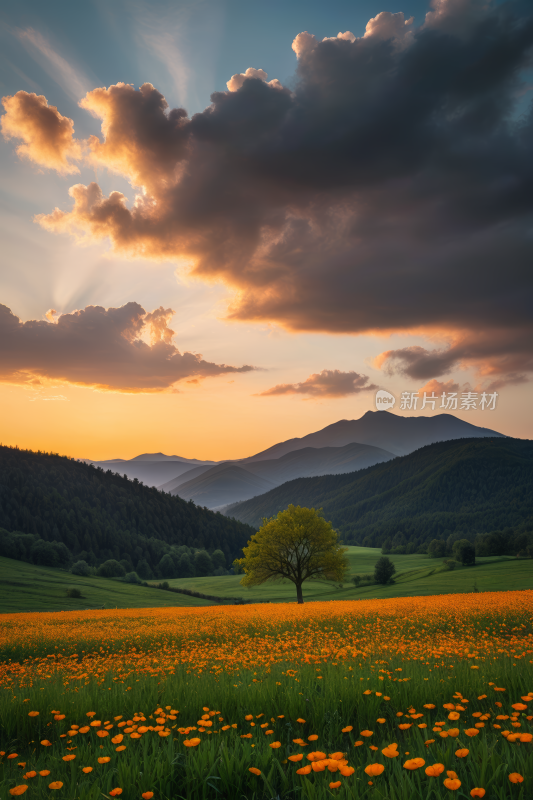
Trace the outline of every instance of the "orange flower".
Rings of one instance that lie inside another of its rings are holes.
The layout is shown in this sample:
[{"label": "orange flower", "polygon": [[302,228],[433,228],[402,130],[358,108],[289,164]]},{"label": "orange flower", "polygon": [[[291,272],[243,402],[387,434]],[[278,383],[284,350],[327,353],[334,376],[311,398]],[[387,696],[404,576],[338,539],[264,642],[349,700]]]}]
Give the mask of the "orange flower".
[{"label": "orange flower", "polygon": [[404,723],[399,725],[399,729],[401,730],[405,730],[409,729],[412,725],[412,723]]},{"label": "orange flower", "polygon": [[431,777],[437,777],[441,775],[444,771],[445,767],[442,763],[436,763],[432,765],[425,768],[425,774]]},{"label": "orange flower", "polygon": [[465,735],[466,735],[471,738],[476,736],[480,733],[478,728],[470,728],[464,730]]},{"label": "orange flower", "polygon": [[59,721],[64,719],[65,717],[65,715],[63,714],[55,714],[54,716],[54,720]]},{"label": "orange flower", "polygon": [[433,704],[424,704],[424,708],[429,709],[435,709],[436,706]]},{"label": "orange flower", "polygon": [[42,770],[38,773],[43,777],[45,777],[49,775],[50,774],[50,770]]},{"label": "orange flower", "polygon": [[361,746],[364,744],[362,740],[359,740],[354,743],[355,748],[356,747]]},{"label": "orange flower", "polygon": [[425,760],[421,758],[415,758],[406,761],[403,766],[407,769],[412,771],[420,768],[424,766]]},{"label": "orange flower", "polygon": [[449,770],[447,770],[447,777],[451,779],[458,779],[458,775],[453,771]]},{"label": "orange flower", "polygon": [[460,735],[460,730],[457,728],[449,728],[447,732],[448,736],[453,737],[451,738],[456,738]]},{"label": "orange flower", "polygon": [[201,739],[196,737],[197,738],[185,739],[183,742],[184,745],[188,747],[194,747],[198,746],[201,742]]},{"label": "orange flower", "polygon": [[523,711],[527,709],[527,705],[522,703],[516,703],[511,705],[512,708],[517,711]]},{"label": "orange flower", "polygon": [[122,745],[116,748],[116,752],[120,752],[126,749],[126,746],[124,745]]},{"label": "orange flower", "polygon": [[102,723],[101,722],[100,720],[94,720],[90,722],[90,727],[100,727]]},{"label": "orange flower", "polygon": [[154,794],[153,792],[145,792],[141,795],[143,799],[144,800],[150,800],[153,798]]},{"label": "orange flower", "polygon": [[254,767],[250,767],[248,771],[257,776],[261,775],[261,770],[258,769]]},{"label": "orange flower", "polygon": [[459,789],[461,785],[461,780],[457,779],[448,778],[444,780],[444,786],[448,789],[452,791]]},{"label": "orange flower", "polygon": [[353,774],[355,770],[353,767],[347,765],[343,765],[339,767],[339,769],[340,773],[345,777],[347,777]]},{"label": "orange flower", "polygon": [[94,717],[96,714],[96,712],[92,711],[91,712],[87,712],[86,715],[88,717]]},{"label": "orange flower", "polygon": [[109,792],[110,796],[117,796],[121,794],[122,794],[122,788],[117,787]]},{"label": "orange flower", "polygon": [[82,768],[82,771],[87,774],[93,771],[93,767],[89,766]]},{"label": "orange flower", "polygon": [[459,758],[464,758],[469,754],[469,750],[465,748],[462,749],[457,749],[459,750],[455,751],[455,755]]},{"label": "orange flower", "polygon": [[68,762],[74,760],[76,757],[76,755],[72,754],[71,754],[64,756],[62,759],[63,761]]},{"label": "orange flower", "polygon": [[312,752],[307,755],[307,760],[308,760],[312,762],[320,761],[326,759],[326,754],[320,751],[314,751],[316,752]]},{"label": "orange flower", "polygon": [[245,718],[246,721],[250,721],[253,720],[253,715],[249,714],[250,715],[246,715]]},{"label": "orange flower", "polygon": [[50,784],[49,785],[49,789],[56,790],[58,790],[62,788],[63,786],[63,782],[59,781],[55,781]]},{"label": "orange flower", "polygon": [[42,746],[52,746],[52,744],[49,740],[45,739],[40,742]]},{"label": "orange flower", "polygon": [[304,719],[300,718],[299,718],[295,721],[302,724],[306,722]]},{"label": "orange flower", "polygon": [[40,712],[36,711],[30,711],[27,716],[34,717],[38,716]]},{"label": "orange flower", "polygon": [[384,771],[385,767],[381,764],[377,763],[373,763],[366,766],[364,771],[367,775],[372,776],[377,776],[381,775]]},{"label": "orange flower", "polygon": [[119,734],[114,737],[111,740],[113,744],[119,744],[123,741],[123,737],[124,738],[122,734]]},{"label": "orange flower", "polygon": [[518,773],[514,772],[514,773],[509,774],[509,778],[510,782],[515,783],[519,783],[523,782],[524,779],[522,775]]},{"label": "orange flower", "polygon": [[319,739],[318,735],[314,734],[312,735],[310,735],[307,737],[309,741],[315,741]]},{"label": "orange flower", "polygon": [[305,775],[309,774],[312,770],[312,766],[311,765],[307,765],[303,767],[302,767],[296,771],[298,773],[296,774]]},{"label": "orange flower", "polygon": [[18,796],[24,794],[28,788],[28,786],[26,785],[19,785],[10,789],[9,792],[12,796]]},{"label": "orange flower", "polygon": [[109,734],[107,730],[99,730],[97,731],[96,732],[97,736],[101,738],[107,737]]},{"label": "orange flower", "polygon": [[368,730],[363,730],[365,731],[361,731],[360,735],[364,736],[365,737],[369,737],[373,735],[373,732]]},{"label": "orange flower", "polygon": [[378,718],[376,721],[381,724],[385,723],[386,721],[386,719],[384,718]]},{"label": "orange flower", "polygon": [[269,744],[269,747],[273,749],[278,749],[280,746],[281,748],[281,742],[277,741]]},{"label": "orange flower", "polygon": [[294,755],[288,756],[288,760],[292,761],[293,762],[298,762],[302,760],[303,758],[303,754],[298,754]]},{"label": "orange flower", "polygon": [[25,779],[30,779],[36,777],[37,773],[36,771],[30,771],[23,775],[24,780]]},{"label": "orange flower", "polygon": [[335,789],[339,788],[342,785],[340,780],[335,782],[330,782],[329,784],[329,788],[331,789]]},{"label": "orange flower", "polygon": [[476,787],[470,791],[470,795],[473,797],[477,797],[482,798],[484,797],[486,792],[485,789]]},{"label": "orange flower", "polygon": [[343,760],[344,756],[344,753],[339,751],[331,754],[329,754],[329,758],[332,759],[339,761]]},{"label": "orange flower", "polygon": [[353,726],[346,726],[346,727],[342,729],[342,733],[351,732],[353,730]]},{"label": "orange flower", "polygon": [[111,760],[110,757],[106,756],[102,757],[99,757],[98,759],[98,763],[102,764],[107,763]]},{"label": "orange flower", "polygon": [[459,713],[454,711],[455,712],[450,712],[449,716],[448,714],[448,719],[454,721],[460,719],[460,715]]}]

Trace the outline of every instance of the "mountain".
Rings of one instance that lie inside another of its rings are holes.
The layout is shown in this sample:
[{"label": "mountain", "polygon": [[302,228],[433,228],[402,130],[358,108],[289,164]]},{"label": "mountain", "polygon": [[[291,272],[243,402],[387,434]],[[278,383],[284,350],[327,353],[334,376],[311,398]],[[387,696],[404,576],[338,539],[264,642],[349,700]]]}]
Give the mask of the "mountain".
[{"label": "mountain", "polygon": [[[393,458],[393,454],[379,448],[353,443],[341,448],[306,448],[289,453],[281,458],[247,463],[243,467],[241,462],[224,462],[228,464],[234,464],[245,469],[252,474],[264,478],[275,486],[297,477],[307,477],[319,475],[351,472]],[[210,466],[201,466],[192,469],[169,482],[158,487],[161,491],[173,491],[188,481],[201,475],[210,470]],[[183,496],[179,490],[178,495]]]},{"label": "mountain", "polygon": [[0,532],[11,549],[0,554],[8,557],[55,565],[33,559],[31,552],[49,551],[52,542],[63,562],[77,556],[95,564],[108,559],[130,561],[134,570],[143,559],[153,571],[163,556],[178,547],[224,551],[228,566],[254,532],[247,526],[146,486],[142,486],[112,472],[65,457],[0,446]]},{"label": "mountain", "polygon": [[341,532],[345,543],[376,547],[389,537],[402,536],[407,541],[423,542],[458,532],[467,537],[508,528],[518,531],[533,531],[533,441],[497,437],[464,439],[433,443],[408,455],[349,474],[297,479],[284,484],[259,497],[225,508],[224,513],[258,528],[263,517],[272,517],[290,504],[322,508],[325,516]]},{"label": "mountain", "polygon": [[268,491],[276,485],[269,480],[253,474],[246,469],[231,463],[224,463],[212,467],[202,474],[182,484],[171,492],[174,495],[178,495],[185,500],[191,500],[198,505],[214,508],[239,500],[249,498]]},{"label": "mountain", "polygon": [[342,420],[332,424],[319,431],[307,435],[301,438],[294,438],[277,444],[261,452],[240,461],[241,465],[256,461],[278,458],[290,452],[308,447],[320,448],[327,447],[340,447],[353,442],[372,445],[383,449],[397,455],[405,455],[425,445],[440,441],[454,439],[504,435],[489,429],[478,427],[449,414],[430,416],[407,417],[396,415],[388,411],[368,411],[359,420]]},{"label": "mountain", "polygon": [[188,471],[196,465],[204,465],[208,467],[216,463],[212,461],[204,462],[193,459],[180,459],[166,456],[159,458],[162,454],[143,454],[130,460],[84,461],[97,467],[119,473],[121,475],[125,474],[132,480],[136,479],[148,486],[159,486]]}]

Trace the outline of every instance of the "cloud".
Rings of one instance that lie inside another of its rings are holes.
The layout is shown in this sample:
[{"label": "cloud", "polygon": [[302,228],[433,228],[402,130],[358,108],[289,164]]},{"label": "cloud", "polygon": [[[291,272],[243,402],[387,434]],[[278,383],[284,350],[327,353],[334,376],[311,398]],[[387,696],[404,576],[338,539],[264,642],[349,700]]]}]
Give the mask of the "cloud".
[{"label": "cloud", "polygon": [[352,371],[344,372],[337,370],[323,370],[322,372],[312,374],[304,382],[293,384],[280,384],[261,393],[256,396],[271,396],[293,394],[298,394],[321,398],[333,398],[344,397],[366,391],[372,391],[377,389],[377,385],[369,384],[369,377]]},{"label": "cloud", "polygon": [[249,68],[243,73],[234,74],[226,84],[229,91],[234,92],[241,88],[245,80],[250,79],[258,79],[267,83],[276,88],[283,88],[280,82],[276,78],[268,82],[267,81],[268,74],[262,69]]},{"label": "cloud", "polygon": [[3,97],[2,103],[6,112],[0,119],[2,132],[5,139],[18,138],[25,142],[17,147],[17,153],[20,157],[29,159],[38,165],[54,169],[63,174],[80,172],[78,167],[70,162],[81,159],[81,143],[74,139],[74,124],[72,120],[61,115],[56,107],[48,104],[45,96],[19,91],[13,96]]},{"label": "cloud", "polygon": [[489,380],[514,379],[531,371],[533,324],[530,299],[533,287],[533,108],[522,114],[524,99],[520,97],[533,46],[533,7],[519,1],[494,5],[474,0],[435,0],[427,18],[417,29],[400,14],[377,13],[360,39],[348,31],[320,41],[308,31],[298,34],[292,45],[298,59],[293,91],[268,83],[261,73],[241,72],[229,80],[234,91],[213,93],[210,106],[190,119],[183,109],[169,109],[164,97],[149,83],[137,89],[122,83],[88,92],[81,105],[101,121],[102,136],[89,138],[87,160],[125,176],[139,191],[131,206],[119,191],[105,197],[97,183],[71,187],[72,206],[39,215],[38,220],[46,229],[110,242],[113,251],[148,258],[175,259],[189,264],[192,277],[226,284],[233,292],[226,316],[235,321],[275,322],[289,330],[348,334],[445,333],[450,345],[438,351],[390,356],[387,363],[408,367],[417,381],[438,378],[463,364],[477,367]]},{"label": "cloud", "polygon": [[[160,391],[168,390],[177,382],[189,379],[199,380],[204,378],[251,371],[251,366],[234,367],[205,361],[201,355],[188,352],[180,353],[171,340],[173,333],[167,325],[174,313],[171,309],[160,308],[148,313],[137,303],[131,302],[119,308],[104,309],[98,306],[88,306],[84,309],[54,317],[53,322],[34,320],[22,322],[4,305],[0,305],[0,382],[40,387],[50,381],[61,381],[101,389],[127,392]],[[148,333],[152,344],[147,344],[142,337]]]},{"label": "cloud", "polygon": [[433,379],[429,381],[422,387],[418,391],[418,395],[423,396],[425,394],[429,395],[434,394],[438,396],[443,394],[456,393],[461,392],[461,386],[452,379],[444,382]]},{"label": "cloud", "polygon": [[450,374],[453,370],[473,368],[482,382],[490,381],[489,388],[494,389],[505,385],[523,383],[533,371],[533,340],[530,328],[526,325],[521,329],[495,329],[476,333],[468,332],[450,342],[449,346],[431,350],[418,346],[412,346],[383,352],[374,361],[374,365],[389,374],[400,373],[414,380],[426,380]]},{"label": "cloud", "polygon": [[73,99],[77,101],[86,93],[90,86],[88,78],[58,53],[41,33],[31,28],[16,31],[17,36],[52,79]]}]

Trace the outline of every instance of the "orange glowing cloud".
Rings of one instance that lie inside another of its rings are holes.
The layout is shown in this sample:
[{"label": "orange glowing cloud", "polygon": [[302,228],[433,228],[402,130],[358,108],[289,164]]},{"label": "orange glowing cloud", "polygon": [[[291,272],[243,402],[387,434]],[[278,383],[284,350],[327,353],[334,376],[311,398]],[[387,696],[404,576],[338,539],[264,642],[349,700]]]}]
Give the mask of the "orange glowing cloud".
[{"label": "orange glowing cloud", "polygon": [[[171,389],[178,382],[190,379],[197,381],[204,378],[251,371],[251,366],[236,367],[205,361],[201,355],[188,352],[180,353],[172,342],[174,332],[167,326],[174,313],[171,309],[160,308],[148,313],[137,303],[131,302],[120,308],[105,308],[94,306],[58,316],[56,311],[50,310],[47,315],[49,321],[33,320],[22,322],[4,305],[0,305],[0,382],[38,387],[50,381],[59,381],[106,390],[129,392],[159,392]],[[144,336],[149,336],[151,343],[146,343]]]},{"label": "orange glowing cloud", "polygon": [[60,114],[56,106],[49,106],[45,96],[19,91],[13,96],[3,97],[2,102],[6,112],[0,119],[1,129],[5,139],[15,138],[24,140],[17,148],[17,154],[41,166],[54,169],[63,174],[79,173],[78,167],[70,162],[81,159],[82,147],[80,142],[74,138],[74,125],[72,120]]}]

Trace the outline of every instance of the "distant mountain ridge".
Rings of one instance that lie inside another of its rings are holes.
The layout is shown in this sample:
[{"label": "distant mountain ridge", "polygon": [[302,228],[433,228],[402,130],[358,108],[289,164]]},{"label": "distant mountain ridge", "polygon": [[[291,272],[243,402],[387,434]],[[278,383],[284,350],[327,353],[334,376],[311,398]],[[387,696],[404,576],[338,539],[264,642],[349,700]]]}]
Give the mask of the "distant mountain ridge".
[{"label": "distant mountain ridge", "polygon": [[[210,508],[217,508],[234,502],[246,500],[294,478],[353,472],[413,451],[425,445],[444,440],[487,436],[502,437],[500,433],[473,425],[449,414],[441,414],[429,417],[403,417],[387,411],[368,411],[359,420],[341,420],[306,436],[287,440],[247,458],[221,462],[186,459],[161,453],[146,453],[129,460],[90,462],[140,481]],[[228,470],[230,464],[240,469]]]},{"label": "distant mountain ridge", "polygon": [[450,414],[442,414],[431,416],[403,417],[387,411],[368,411],[358,420],[341,420],[311,434],[279,443],[253,456],[243,459],[240,463],[244,464],[254,461],[275,458],[305,447],[340,447],[353,442],[380,447],[396,455],[405,455],[427,444],[450,439],[504,435],[490,429],[473,425]]},{"label": "distant mountain ridge", "polygon": [[263,495],[225,508],[224,514],[258,528],[264,517],[272,517],[290,504],[323,508],[324,515],[341,532],[345,543],[374,547],[379,546],[388,538],[402,537],[419,545],[434,538],[445,538],[456,532],[471,539],[476,533],[483,534],[511,528],[533,537],[533,441],[496,437],[486,437],[439,442],[425,446],[408,455],[349,474],[297,479],[286,483]]},{"label": "distant mountain ridge", "polygon": [[[263,484],[263,492],[294,478],[328,474],[336,474],[350,472],[394,458],[393,454],[379,448],[353,443],[342,447],[316,448],[306,448],[288,453],[280,458],[262,461],[249,462],[242,466],[242,462],[228,462],[212,467],[196,467],[158,488],[163,491],[169,491],[185,499],[192,499],[197,502],[197,490],[201,490],[203,499],[208,507],[213,508],[235,501],[227,498],[237,492],[237,501],[255,497]],[[228,480],[230,473],[239,481],[240,486],[229,487]],[[226,495],[221,498],[218,482],[220,478],[224,479]],[[227,469],[230,465],[238,467],[240,472],[228,473]],[[244,472],[254,476],[255,480],[249,479],[243,484]]]}]

